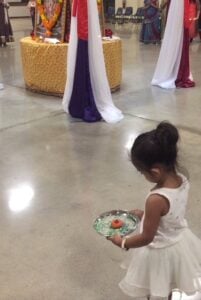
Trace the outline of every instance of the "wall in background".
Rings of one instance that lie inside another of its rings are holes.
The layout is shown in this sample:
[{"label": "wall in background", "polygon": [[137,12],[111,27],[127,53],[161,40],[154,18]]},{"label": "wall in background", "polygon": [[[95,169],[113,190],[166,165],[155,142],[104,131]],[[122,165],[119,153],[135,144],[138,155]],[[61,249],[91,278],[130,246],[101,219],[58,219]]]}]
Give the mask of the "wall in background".
[{"label": "wall in background", "polygon": [[[144,6],[144,0],[115,0],[115,8],[122,7],[122,2],[124,1],[126,2],[126,6],[130,6],[133,7],[134,11],[136,11],[138,7],[140,7]],[[159,6],[160,4],[162,0],[159,0]],[[108,0],[103,0],[106,1]]]},{"label": "wall in background", "polygon": [[16,17],[30,17],[30,12],[28,8],[26,7],[28,6],[10,6],[9,11],[9,15],[11,18]]},{"label": "wall in background", "polygon": [[[143,6],[144,0],[126,0],[126,6],[130,6],[133,7],[133,11],[136,12],[137,8]],[[122,0],[116,0],[115,3],[115,8],[122,7]]]}]

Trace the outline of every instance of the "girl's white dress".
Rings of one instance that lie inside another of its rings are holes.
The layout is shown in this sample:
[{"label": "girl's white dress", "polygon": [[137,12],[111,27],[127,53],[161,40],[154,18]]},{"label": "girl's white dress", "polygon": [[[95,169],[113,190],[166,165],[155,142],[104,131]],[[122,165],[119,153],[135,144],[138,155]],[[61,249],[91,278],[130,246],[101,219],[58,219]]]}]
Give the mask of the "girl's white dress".
[{"label": "girl's white dress", "polygon": [[[134,298],[140,299],[149,296],[153,299],[166,299],[173,289],[178,289],[184,292],[188,295],[194,294],[196,291],[201,292],[201,240],[192,233],[188,227],[185,217],[185,213],[189,189],[189,182],[184,176],[180,174],[182,178],[182,185],[178,188],[174,189],[170,188],[162,188],[151,191],[148,195],[157,194],[164,196],[169,201],[170,207],[168,214],[162,217],[156,234],[153,241],[149,245],[139,248],[128,250],[131,254],[131,260],[123,263],[122,266],[128,268],[126,276],[120,283],[120,287],[124,293]],[[143,225],[143,220],[142,218],[141,229]]]}]

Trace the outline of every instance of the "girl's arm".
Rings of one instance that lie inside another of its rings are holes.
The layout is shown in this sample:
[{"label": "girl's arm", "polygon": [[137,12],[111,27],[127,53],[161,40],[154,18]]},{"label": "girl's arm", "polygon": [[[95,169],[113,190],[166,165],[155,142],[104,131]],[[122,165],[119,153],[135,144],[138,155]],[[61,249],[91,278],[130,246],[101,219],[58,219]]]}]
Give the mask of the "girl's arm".
[{"label": "girl's arm", "polygon": [[[128,249],[131,248],[135,248],[145,246],[151,243],[153,240],[158,228],[161,216],[165,215],[168,212],[169,208],[169,202],[163,197],[159,195],[155,194],[149,197],[146,202],[145,211],[145,217],[143,225],[143,229],[142,233],[136,235],[126,239],[126,241],[124,245],[124,247]],[[114,243],[114,244],[120,247],[121,247],[122,241],[122,237],[118,235],[115,236],[108,239]]]}]

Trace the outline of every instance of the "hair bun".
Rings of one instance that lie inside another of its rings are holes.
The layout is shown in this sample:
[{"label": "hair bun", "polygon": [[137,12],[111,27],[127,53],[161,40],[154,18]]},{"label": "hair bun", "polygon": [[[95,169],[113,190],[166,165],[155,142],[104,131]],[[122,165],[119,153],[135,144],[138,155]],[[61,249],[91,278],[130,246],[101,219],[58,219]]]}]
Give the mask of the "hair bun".
[{"label": "hair bun", "polygon": [[179,138],[179,134],[177,128],[171,124],[167,122],[161,122],[157,127],[155,131],[155,135],[157,140],[161,145],[166,146],[176,146],[177,143]]}]

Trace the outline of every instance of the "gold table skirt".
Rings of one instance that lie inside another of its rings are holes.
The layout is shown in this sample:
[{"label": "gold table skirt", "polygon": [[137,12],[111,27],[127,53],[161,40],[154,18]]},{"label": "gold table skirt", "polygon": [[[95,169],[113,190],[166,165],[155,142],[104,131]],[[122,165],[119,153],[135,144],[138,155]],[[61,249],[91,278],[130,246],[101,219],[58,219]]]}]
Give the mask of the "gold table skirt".
[{"label": "gold table skirt", "polygon": [[[26,87],[31,90],[36,92],[54,95],[62,96],[64,92],[66,81],[67,59],[68,44],[55,44],[39,43],[33,40],[29,37],[26,37],[20,40],[23,70]],[[110,88],[112,92],[120,88],[122,77],[122,45],[121,40],[103,41],[103,48],[107,74]]]}]

